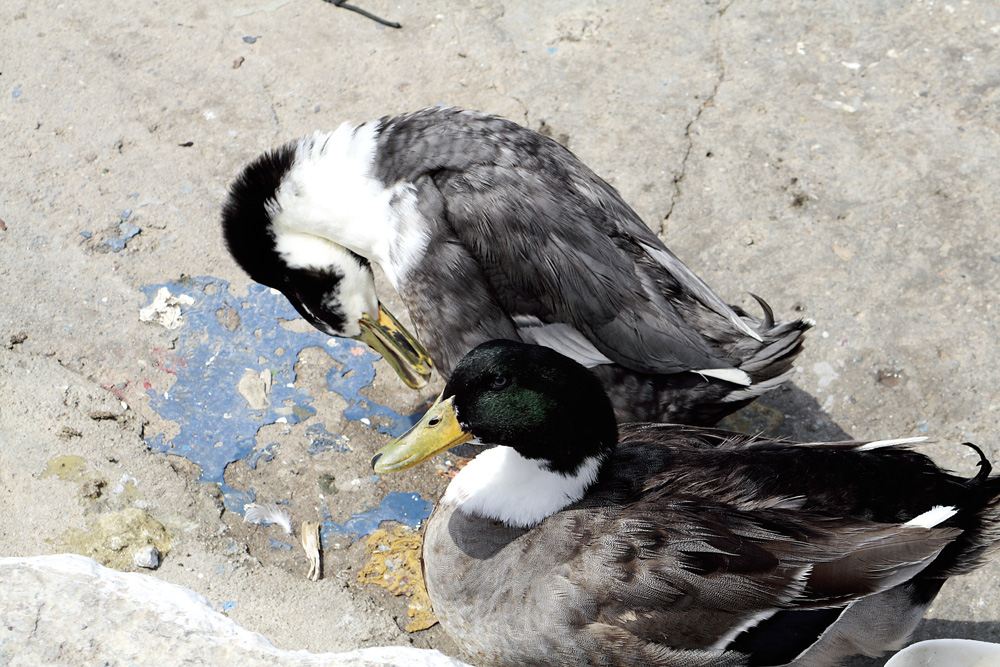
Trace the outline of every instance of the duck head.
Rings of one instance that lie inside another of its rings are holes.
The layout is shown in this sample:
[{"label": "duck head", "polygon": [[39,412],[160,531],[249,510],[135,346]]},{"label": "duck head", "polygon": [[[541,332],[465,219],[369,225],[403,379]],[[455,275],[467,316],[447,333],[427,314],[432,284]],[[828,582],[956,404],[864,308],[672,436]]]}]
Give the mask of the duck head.
[{"label": "duck head", "polygon": [[597,476],[600,468],[617,443],[617,425],[610,401],[596,376],[578,363],[549,348],[505,340],[485,342],[467,354],[455,368],[441,396],[415,426],[375,454],[372,461],[375,472],[391,472],[407,469],[446,449],[471,441],[494,446],[469,463],[455,478],[441,502],[453,500],[482,515],[514,525],[529,526],[582,497]]},{"label": "duck head", "polygon": [[277,194],[294,163],[299,144],[291,143],[263,155],[247,166],[231,185],[222,215],[223,232],[230,253],[253,280],[282,292],[308,322],[328,335],[350,338],[364,342],[381,354],[407,385],[418,389],[426,385],[433,366],[427,351],[378,300],[371,265],[365,258],[319,235],[298,231],[291,216],[282,216]]}]

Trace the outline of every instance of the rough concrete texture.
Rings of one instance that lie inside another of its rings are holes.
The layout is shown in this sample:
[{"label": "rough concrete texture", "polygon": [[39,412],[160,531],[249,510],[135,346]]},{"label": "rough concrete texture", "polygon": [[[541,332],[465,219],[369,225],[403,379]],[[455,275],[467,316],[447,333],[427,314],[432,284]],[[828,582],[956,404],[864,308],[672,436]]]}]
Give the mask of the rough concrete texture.
[{"label": "rough concrete texture", "polygon": [[[326,652],[389,644],[438,648],[453,655],[454,647],[438,628],[407,635],[405,601],[356,579],[364,560],[363,542],[325,532],[325,579],[306,581],[306,555],[276,526],[245,525],[217,483],[198,482],[203,471],[173,444],[184,427],[157,411],[178,380],[177,350],[195,340],[189,330],[138,321],[150,286],[202,276],[225,280],[240,300],[248,297],[247,279],[226,254],[217,225],[226,186],[241,165],[261,151],[310,131],[438,104],[492,111],[557,138],[612,184],[682,259],[729,301],[753,309],[752,291],[768,300],[779,317],[809,316],[817,320],[793,384],[729,422],[738,427],[803,438],[931,436],[927,450],[946,466],[972,475],[975,457],[956,443],[972,439],[997,460],[1000,371],[994,352],[998,332],[1000,145],[1000,7],[970,0],[887,2],[454,2],[358,0],[357,5],[404,25],[395,31],[318,0],[274,0],[68,3],[12,1],[0,6],[0,329],[0,556],[30,556],[64,551],[66,534],[93,526],[101,514],[136,506],[165,527],[174,541],[154,576],[192,588],[249,631],[263,633],[280,648]],[[315,345],[298,352],[294,388],[311,397],[312,418],[263,426],[252,451],[279,443],[251,467],[244,458],[225,468],[225,485],[265,501],[284,501],[294,519],[343,524],[396,491],[435,500],[446,482],[429,466],[386,479],[369,476],[368,457],[389,436],[339,415],[351,402],[328,389],[327,372],[341,363]],[[1000,640],[1000,563],[947,584],[917,635]],[[417,411],[440,384],[410,393],[377,361],[377,377],[363,395],[404,415]],[[238,392],[239,375],[190,400],[204,422],[226,418],[212,407]],[[309,453],[315,422],[351,447]],[[390,308],[403,309],[383,280],[380,287]]]}]

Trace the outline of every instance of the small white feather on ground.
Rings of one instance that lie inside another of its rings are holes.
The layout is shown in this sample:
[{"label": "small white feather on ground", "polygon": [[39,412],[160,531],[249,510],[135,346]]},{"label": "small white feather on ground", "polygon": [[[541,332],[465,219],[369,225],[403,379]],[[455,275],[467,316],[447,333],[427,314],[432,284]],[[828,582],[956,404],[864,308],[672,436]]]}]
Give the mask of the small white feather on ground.
[{"label": "small white feather on ground", "polygon": [[287,535],[291,535],[293,531],[290,514],[275,503],[271,502],[266,504],[251,503],[245,506],[244,522],[247,522],[264,525],[276,524],[282,527]]}]

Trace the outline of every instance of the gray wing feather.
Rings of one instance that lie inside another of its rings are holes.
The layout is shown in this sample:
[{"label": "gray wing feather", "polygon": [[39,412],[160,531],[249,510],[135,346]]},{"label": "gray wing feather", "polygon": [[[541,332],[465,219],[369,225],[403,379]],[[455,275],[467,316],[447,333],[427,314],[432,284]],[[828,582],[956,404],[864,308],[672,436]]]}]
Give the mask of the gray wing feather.
[{"label": "gray wing feather", "polygon": [[928,529],[835,519],[806,513],[789,522],[787,512],[764,510],[741,512],[730,506],[701,502],[652,503],[657,519],[646,522],[634,518],[614,520],[593,530],[606,536],[602,549],[580,552],[587,562],[569,565],[571,571],[587,578],[574,582],[591,596],[591,604],[601,612],[592,622],[619,627],[636,637],[681,648],[712,646],[720,650],[741,631],[785,608],[823,608],[843,604],[884,591],[912,578],[932,561],[961,531],[953,528]]},{"label": "gray wing feather", "polygon": [[442,241],[459,243],[482,274],[489,297],[512,318],[533,317],[544,323],[565,323],[579,330],[608,360],[642,373],[665,374],[701,369],[734,368],[746,354],[733,355],[741,338],[757,344],[761,336],[674,256],[610,186],[558,143],[503,119],[455,109],[433,109],[380,121],[378,153],[393,156],[377,163],[377,177],[387,184],[432,179],[443,202],[443,218],[427,219]]},{"label": "gray wing feather", "polygon": [[611,216],[617,206],[599,207],[563,182],[554,182],[539,173],[492,166],[476,167],[438,180],[447,204],[448,221],[456,237],[483,268],[499,301],[513,316],[533,316],[546,323],[564,322],[577,328],[610,360],[634,370],[652,373],[671,373],[693,369],[731,366],[726,357],[689,324],[669,296],[683,293],[694,309],[703,290],[686,291],[691,283],[656,262],[635,242],[633,228],[640,226],[652,237],[641,221]]}]

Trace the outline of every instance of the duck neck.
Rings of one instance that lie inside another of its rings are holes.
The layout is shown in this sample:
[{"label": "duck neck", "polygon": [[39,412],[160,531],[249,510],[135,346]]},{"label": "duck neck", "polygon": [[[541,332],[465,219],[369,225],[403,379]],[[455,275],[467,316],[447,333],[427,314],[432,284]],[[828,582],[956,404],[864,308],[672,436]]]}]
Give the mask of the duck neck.
[{"label": "duck neck", "polygon": [[302,138],[295,146],[294,159],[276,192],[272,205],[273,230],[276,235],[286,232],[309,234],[333,241],[373,261],[379,239],[384,237],[381,223],[387,219],[388,199],[385,187],[372,176],[376,147],[374,128],[369,125],[355,127],[345,123],[331,133],[318,133]]},{"label": "duck neck", "polygon": [[457,474],[447,489],[441,501],[444,505],[454,505],[465,512],[516,527],[530,528],[549,516],[580,500],[595,481],[605,461],[610,453],[610,449],[588,456],[573,471],[561,472],[553,470],[545,460],[526,458],[511,447],[497,446],[480,453]]},{"label": "duck neck", "polygon": [[367,123],[356,127],[346,124],[331,133],[320,133],[304,138],[296,145],[294,161],[276,192],[271,206],[272,230],[276,237],[289,233],[317,236],[340,245],[382,267],[394,286],[427,241],[424,236],[412,230],[417,214],[412,186],[405,182],[387,186],[375,176],[375,162],[377,158],[377,124]]}]

